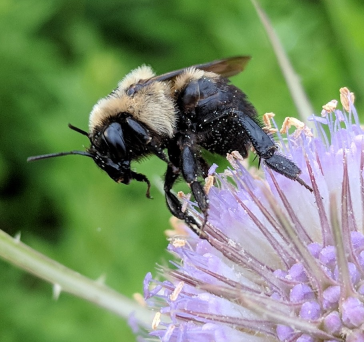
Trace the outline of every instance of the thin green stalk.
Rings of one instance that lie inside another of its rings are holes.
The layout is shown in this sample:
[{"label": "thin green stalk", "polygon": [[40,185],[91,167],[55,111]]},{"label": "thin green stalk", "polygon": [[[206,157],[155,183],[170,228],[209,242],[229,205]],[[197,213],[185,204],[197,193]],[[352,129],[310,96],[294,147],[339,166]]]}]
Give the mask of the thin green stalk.
[{"label": "thin green stalk", "polygon": [[35,275],[36,276],[49,282],[63,291],[87,300],[116,314],[126,319],[133,313],[140,324],[146,327],[150,327],[154,314],[134,301],[120,294],[114,290],[99,282],[90,279],[68,268],[36,251],[18,240],[13,238],[4,232],[0,230],[0,256],[12,264]]},{"label": "thin green stalk", "polygon": [[286,81],[288,87],[296,107],[299,114],[300,119],[307,125],[312,126],[307,120],[308,117],[314,113],[313,109],[309,100],[302,86],[299,78],[295,72],[293,67],[271,23],[268,17],[259,4],[257,0],[251,0],[265,29],[266,32],[271,43],[279,64]]}]

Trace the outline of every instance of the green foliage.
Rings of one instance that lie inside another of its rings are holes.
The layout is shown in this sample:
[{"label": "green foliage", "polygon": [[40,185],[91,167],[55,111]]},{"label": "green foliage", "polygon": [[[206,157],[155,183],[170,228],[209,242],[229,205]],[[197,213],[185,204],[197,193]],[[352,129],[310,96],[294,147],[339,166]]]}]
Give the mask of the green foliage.
[{"label": "green foliage", "polygon": [[[150,64],[159,73],[224,57],[242,54],[252,55],[253,59],[245,72],[233,79],[233,83],[244,89],[260,113],[275,111],[280,123],[285,116],[295,116],[296,112],[268,40],[250,1],[240,1],[148,0],[60,1],[4,0],[0,4],[0,102],[2,110],[0,125],[2,145],[0,152],[0,228],[12,234],[21,231],[23,241],[61,263],[91,278],[106,274],[109,286],[127,295],[142,291],[142,281],[146,272],[153,271],[156,263],[164,263],[166,242],[163,231],[169,228],[169,215],[158,187],[166,166],[155,158],[134,165],[135,169],[146,174],[153,181],[152,200],[145,199],[145,184],[136,183],[126,186],[115,184],[88,159],[73,156],[30,164],[25,159],[32,155],[83,148],[89,141],[68,129],[67,122],[87,130],[88,114],[96,101],[110,92],[127,72],[143,63]],[[363,113],[364,107],[361,91],[364,87],[364,46],[363,25],[364,5],[360,0],[300,1],[287,0],[276,2],[265,0],[260,2],[269,16],[317,112],[325,102],[338,97],[338,88],[347,86],[356,93],[358,111]],[[51,286],[1,262],[0,325],[1,341],[125,341],[134,339],[126,323],[113,315],[71,296],[62,295],[56,303],[51,298]]]}]

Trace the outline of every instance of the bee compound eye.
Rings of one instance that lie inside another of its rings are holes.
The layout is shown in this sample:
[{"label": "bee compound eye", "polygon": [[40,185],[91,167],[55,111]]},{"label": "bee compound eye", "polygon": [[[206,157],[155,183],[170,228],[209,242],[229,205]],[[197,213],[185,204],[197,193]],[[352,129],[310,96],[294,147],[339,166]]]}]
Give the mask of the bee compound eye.
[{"label": "bee compound eye", "polygon": [[108,126],[105,130],[103,134],[104,140],[109,148],[112,155],[113,155],[119,159],[121,158],[125,158],[126,154],[127,154],[126,149],[123,131],[121,126],[118,122],[114,122]]}]

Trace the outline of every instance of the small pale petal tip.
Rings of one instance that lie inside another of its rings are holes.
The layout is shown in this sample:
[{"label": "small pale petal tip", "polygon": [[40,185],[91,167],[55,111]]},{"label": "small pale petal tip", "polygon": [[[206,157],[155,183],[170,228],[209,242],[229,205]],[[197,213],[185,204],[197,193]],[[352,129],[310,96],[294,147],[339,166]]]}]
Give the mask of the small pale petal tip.
[{"label": "small pale petal tip", "polygon": [[350,104],[352,104],[353,105],[355,100],[355,96],[353,92],[349,92],[351,91],[346,87],[342,87],[344,88],[340,88],[340,101],[342,104],[344,109],[348,112],[350,111]]},{"label": "small pale petal tip", "polygon": [[157,329],[160,323],[161,319],[161,313],[159,312],[157,312],[154,317],[152,323],[152,329],[155,330]]},{"label": "small pale petal tip", "polygon": [[336,99],[332,100],[326,104],[322,106],[323,110],[321,113],[321,116],[325,117],[328,114],[326,113],[331,113],[335,111],[333,110],[336,110],[338,102],[339,101],[335,100]]},{"label": "small pale petal tip", "polygon": [[143,307],[147,307],[146,301],[145,300],[142,294],[138,293],[134,293],[133,295],[133,299],[141,306]]},{"label": "small pale petal tip", "polygon": [[172,216],[169,221],[170,225],[171,225],[172,229],[165,230],[165,234],[168,238],[173,239],[177,236],[183,237],[188,236],[187,229],[183,221],[173,216]]},{"label": "small pale petal tip", "polygon": [[283,134],[287,133],[288,131],[292,126],[296,128],[294,135],[295,138],[299,136],[302,133],[309,137],[313,137],[313,134],[310,128],[306,126],[306,124],[296,118],[292,117],[286,117],[282,125],[282,128],[280,129],[280,133]]},{"label": "small pale petal tip", "polygon": [[263,129],[266,133],[271,134],[273,134],[277,132],[278,131],[276,128],[272,127],[271,121],[275,115],[275,114],[271,112],[269,113],[265,113],[263,116],[263,121],[264,125]]}]

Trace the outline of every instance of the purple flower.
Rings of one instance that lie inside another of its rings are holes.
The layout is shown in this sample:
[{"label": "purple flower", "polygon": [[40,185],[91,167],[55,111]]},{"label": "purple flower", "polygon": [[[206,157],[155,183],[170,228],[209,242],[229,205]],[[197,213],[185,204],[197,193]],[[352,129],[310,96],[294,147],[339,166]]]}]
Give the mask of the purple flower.
[{"label": "purple flower", "polygon": [[[208,239],[201,239],[189,231],[186,236],[172,238],[168,249],[176,257],[171,268],[161,267],[159,271],[168,280],[158,281],[148,274],[145,281],[145,298],[149,306],[158,312],[150,335],[162,341],[298,341],[364,341],[364,133],[359,124],[351,93],[345,87],[341,92],[344,111],[337,110],[334,100],[324,107],[321,117],[312,116],[311,120],[315,126],[315,135],[297,120],[290,120],[285,123],[286,139],[278,133],[281,152],[290,157],[302,170],[301,178],[314,189],[312,193],[298,183],[263,167],[265,178],[252,175],[243,167],[244,162],[236,152],[228,157],[232,167],[223,174],[215,175],[219,185],[209,188],[210,211],[207,224],[204,229]],[[193,204],[189,203],[189,211],[201,219]],[[287,134],[290,124],[296,125],[295,133]]]}]

